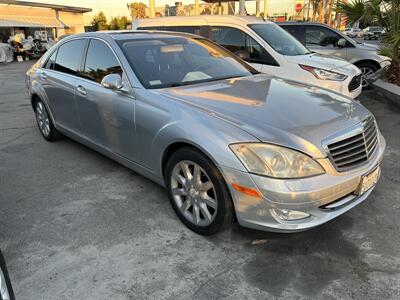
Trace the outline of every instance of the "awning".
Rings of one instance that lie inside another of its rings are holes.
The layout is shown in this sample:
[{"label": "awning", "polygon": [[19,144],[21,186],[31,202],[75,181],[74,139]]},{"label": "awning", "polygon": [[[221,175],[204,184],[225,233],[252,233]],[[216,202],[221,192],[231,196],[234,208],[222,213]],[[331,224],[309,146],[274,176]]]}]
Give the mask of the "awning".
[{"label": "awning", "polygon": [[0,27],[22,27],[45,28],[67,28],[67,26],[55,17],[50,17],[28,16],[3,15],[0,15]]}]

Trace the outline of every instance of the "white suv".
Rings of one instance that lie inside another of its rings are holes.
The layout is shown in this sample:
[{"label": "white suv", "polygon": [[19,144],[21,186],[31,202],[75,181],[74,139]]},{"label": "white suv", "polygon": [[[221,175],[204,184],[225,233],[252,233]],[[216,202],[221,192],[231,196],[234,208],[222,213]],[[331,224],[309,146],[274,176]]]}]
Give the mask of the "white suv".
[{"label": "white suv", "polygon": [[355,99],[361,92],[361,72],[357,67],[342,59],[325,56],[311,52],[291,35],[275,24],[255,17],[227,16],[212,16],[178,17],[167,17],[135,20],[131,27],[136,30],[157,30],[176,31],[196,34],[209,38],[244,59],[259,71],[308,84],[325,88],[345,95]]}]

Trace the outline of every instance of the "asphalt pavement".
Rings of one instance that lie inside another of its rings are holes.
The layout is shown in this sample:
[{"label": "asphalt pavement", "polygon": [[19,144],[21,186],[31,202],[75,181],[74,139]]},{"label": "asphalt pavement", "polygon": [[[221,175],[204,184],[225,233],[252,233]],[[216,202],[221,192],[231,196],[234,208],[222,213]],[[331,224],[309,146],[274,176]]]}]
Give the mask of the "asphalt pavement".
[{"label": "asphalt pavement", "polygon": [[187,229],[175,216],[163,188],[109,159],[69,139],[49,144],[41,136],[37,128],[24,84],[24,73],[30,63],[13,63],[8,65],[0,65],[0,246],[6,259],[17,299],[211,299],[218,298],[241,299],[270,299],[274,298],[297,299],[400,299],[400,111],[372,92],[364,93],[360,98],[361,102],[374,113],[387,143],[385,158],[382,164],[382,177],[376,188],[366,201],[342,216],[322,226],[305,232],[293,234],[280,234],[256,231],[234,226],[231,230],[209,237],[199,236]]}]

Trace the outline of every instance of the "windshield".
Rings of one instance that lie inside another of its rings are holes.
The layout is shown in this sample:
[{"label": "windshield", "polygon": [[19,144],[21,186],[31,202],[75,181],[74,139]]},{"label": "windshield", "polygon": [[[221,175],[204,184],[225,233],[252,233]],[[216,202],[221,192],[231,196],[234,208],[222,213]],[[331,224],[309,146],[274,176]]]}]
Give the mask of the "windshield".
[{"label": "windshield", "polygon": [[307,48],[302,45],[299,41],[290,34],[283,29],[277,25],[273,24],[253,24],[248,26],[252,29],[271,46],[274,50],[283,55],[294,56],[299,55],[303,55],[311,53]]},{"label": "windshield", "polygon": [[145,88],[150,88],[148,89],[171,87],[238,77],[249,76],[258,72],[235,56],[207,39],[178,37],[160,37],[162,38],[141,39],[123,40],[119,42],[132,68]]}]

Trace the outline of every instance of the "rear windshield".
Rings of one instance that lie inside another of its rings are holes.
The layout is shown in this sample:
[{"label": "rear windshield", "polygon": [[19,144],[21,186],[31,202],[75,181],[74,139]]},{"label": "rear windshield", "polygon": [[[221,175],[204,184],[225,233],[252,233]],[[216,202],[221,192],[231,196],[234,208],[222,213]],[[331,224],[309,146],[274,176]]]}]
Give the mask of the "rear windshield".
[{"label": "rear windshield", "polygon": [[302,45],[299,41],[286,31],[279,26],[275,24],[252,24],[248,26],[252,29],[274,49],[274,50],[283,55],[293,56],[309,54],[310,52],[307,48]]},{"label": "rear windshield", "polygon": [[257,71],[234,55],[209,40],[198,38],[174,37],[163,37],[159,38],[123,40],[119,43],[129,62],[132,68],[144,87],[149,89],[171,87],[194,84],[194,83],[207,82],[231,78],[247,76],[258,73]]}]

